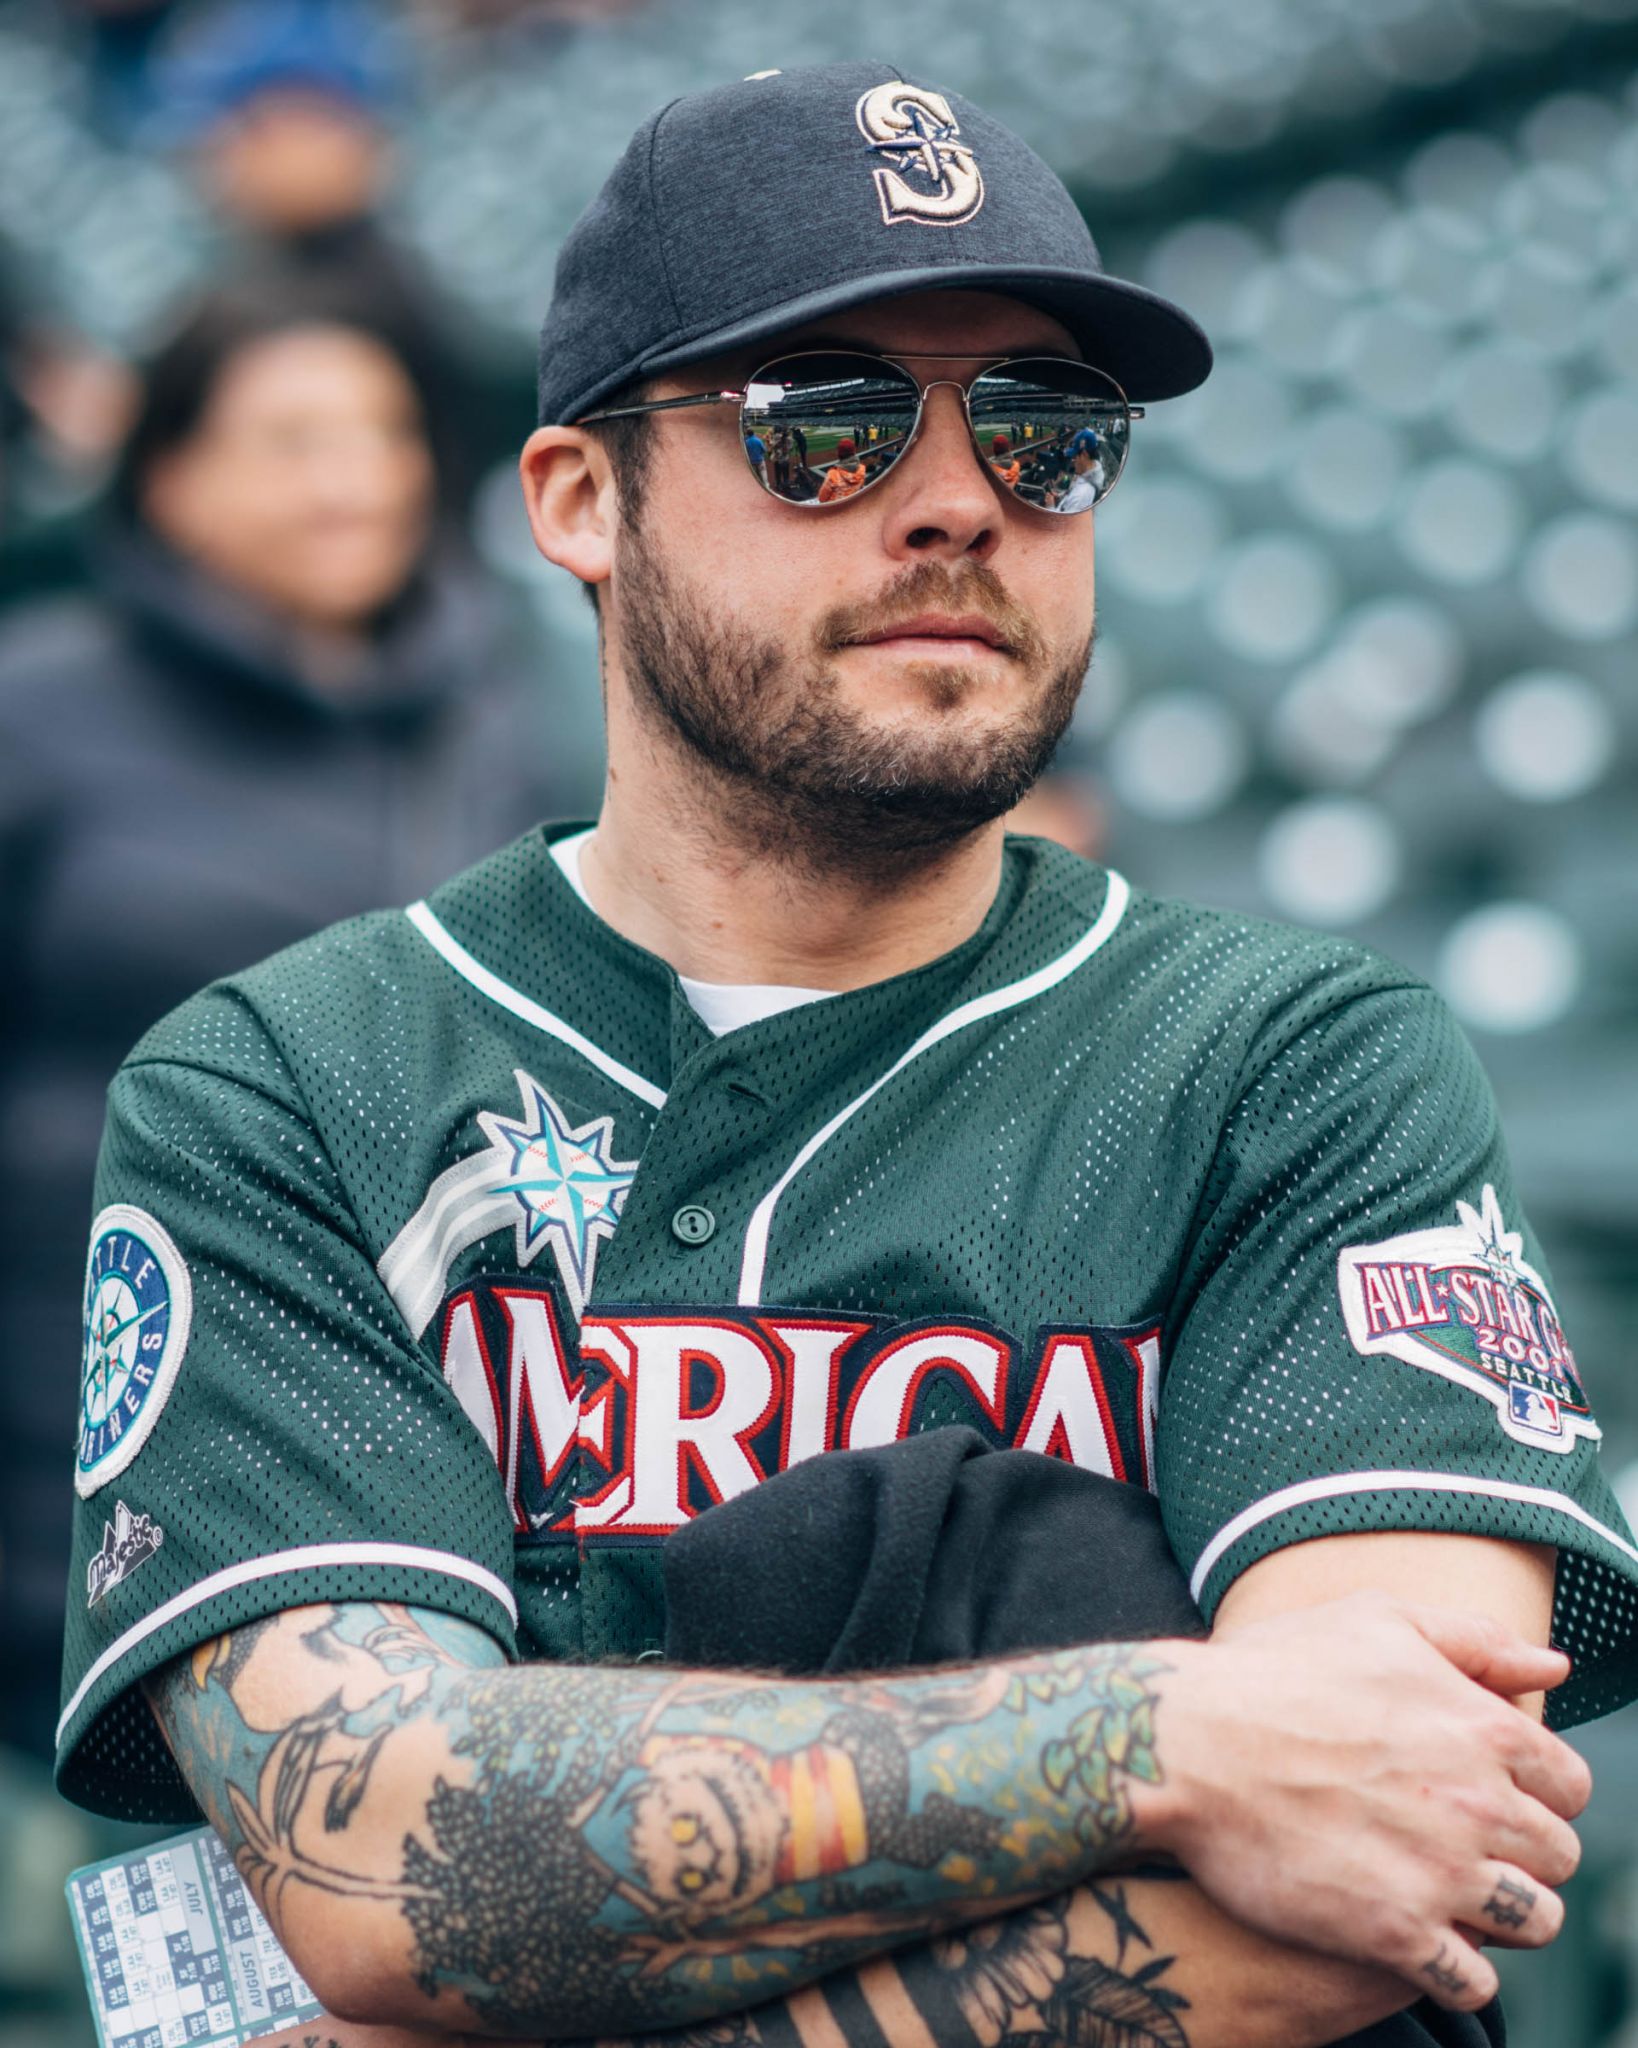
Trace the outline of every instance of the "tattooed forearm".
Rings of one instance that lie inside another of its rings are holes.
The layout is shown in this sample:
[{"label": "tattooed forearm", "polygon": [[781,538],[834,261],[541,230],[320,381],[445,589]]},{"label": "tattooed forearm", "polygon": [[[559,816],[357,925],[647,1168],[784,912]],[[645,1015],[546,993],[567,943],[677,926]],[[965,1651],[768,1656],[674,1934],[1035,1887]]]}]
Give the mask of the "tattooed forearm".
[{"label": "tattooed forearm", "polygon": [[396,1607],[299,1609],[200,1649],[164,1674],[153,1695],[181,1766],[233,1849],[240,1870],[300,1964],[356,1929],[378,1957],[383,1916],[392,1916],[403,1972],[425,2003],[389,2015],[462,2021],[502,2035],[641,2032],[732,2012],[919,1935],[1061,1888],[1140,1844],[1133,1801],[1158,1781],[1154,1679],[1167,1667],[1147,1649],[1109,1646],[1055,1653],[1007,1665],[884,1680],[800,1684],[633,1668],[495,1667],[499,1654],[463,1625]]},{"label": "tattooed forearm", "polygon": [[[1098,1882],[969,1929],[840,1971],[778,1999],[712,2021],[579,2044],[579,2048],[910,2048],[1318,2048],[1384,2016],[1409,1999],[1402,1984],[1384,1993],[1378,1974],[1286,1949],[1227,1920],[1187,1879],[1168,1873]],[[480,2048],[472,2034],[428,2034],[324,2021],[336,2048]],[[254,2048],[312,2048],[300,2029]]]},{"label": "tattooed forearm", "polygon": [[[609,2041],[566,2044],[566,2048],[873,2048],[882,2041],[925,2048],[993,2048],[1027,2039],[1036,2048],[1191,2048],[1182,2018],[1190,2002],[1167,1981],[1176,1958],[1149,1954],[1140,1962],[1127,1962],[1128,1946],[1154,1947],[1121,1894],[1065,1894],[1007,1918],[974,1927],[958,1938],[936,1942],[835,1975],[790,1997],[708,2023]],[[355,2042],[342,2022],[337,2035],[302,2032],[254,2044],[264,2048],[410,2048],[413,2037],[362,2032]],[[457,2037],[421,2037],[426,2048],[462,2048]]]},{"label": "tattooed forearm", "polygon": [[738,2017],[741,2030],[691,2029],[645,2039],[640,2048],[898,2048],[1312,2048],[1349,2036],[1409,2002],[1407,1987],[1368,1970],[1284,1948],[1228,1920],[1182,1873],[1168,1872],[1094,1882],[991,1922],[869,1962]]},{"label": "tattooed forearm", "polygon": [[233,1846],[269,1835],[254,1795],[260,1785],[323,1784],[325,1831],[343,1829],[367,1787],[385,1735],[425,1706],[431,1677],[504,1666],[502,1651],[477,1629],[440,1615],[391,1605],[292,1609],[206,1643],[153,1676],[148,1693],[184,1777],[223,1838]]},{"label": "tattooed forearm", "polygon": [[1123,2048],[1126,2043],[1142,2043],[1144,2048],[1190,2048],[1181,2016],[1190,2001],[1165,1981],[1177,1958],[1156,1955],[1136,1966],[1127,1964],[1129,1946],[1154,1947],[1119,1888],[1111,1895],[1091,1888],[1049,1900],[1003,1921],[987,1923],[892,1965],[937,2043],[953,2038],[946,2019],[953,2007],[979,2048],[995,2048],[1024,2036],[1036,2037],[1042,2047]]}]

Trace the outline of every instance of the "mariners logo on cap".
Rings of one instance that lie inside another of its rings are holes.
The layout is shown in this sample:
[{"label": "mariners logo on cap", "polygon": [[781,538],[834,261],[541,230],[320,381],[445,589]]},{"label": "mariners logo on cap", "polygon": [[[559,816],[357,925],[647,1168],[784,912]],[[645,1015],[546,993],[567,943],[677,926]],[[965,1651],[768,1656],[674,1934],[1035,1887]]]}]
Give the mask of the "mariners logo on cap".
[{"label": "mariners logo on cap", "polygon": [[873,175],[885,224],[909,221],[952,227],[968,221],[980,210],[984,199],[984,183],[972,149],[959,140],[960,128],[943,94],[891,80],[863,94],[855,107],[857,124],[866,141],[881,160]]},{"label": "mariners logo on cap", "polygon": [[85,1345],[76,1490],[86,1498],[129,1465],[158,1421],[187,1344],[192,1302],[189,1272],[173,1240],[153,1216],[138,1208],[121,1204],[103,1210],[93,1224],[85,1293]]}]

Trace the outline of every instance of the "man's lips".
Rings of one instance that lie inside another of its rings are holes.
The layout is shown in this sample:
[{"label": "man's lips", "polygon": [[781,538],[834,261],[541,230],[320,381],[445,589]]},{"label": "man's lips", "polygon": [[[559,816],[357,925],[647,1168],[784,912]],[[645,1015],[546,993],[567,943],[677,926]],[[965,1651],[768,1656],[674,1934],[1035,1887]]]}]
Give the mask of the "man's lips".
[{"label": "man's lips", "polygon": [[1005,637],[992,621],[980,614],[953,615],[927,612],[857,636],[850,645],[890,645],[903,641],[977,642],[1003,652],[1009,651]]}]

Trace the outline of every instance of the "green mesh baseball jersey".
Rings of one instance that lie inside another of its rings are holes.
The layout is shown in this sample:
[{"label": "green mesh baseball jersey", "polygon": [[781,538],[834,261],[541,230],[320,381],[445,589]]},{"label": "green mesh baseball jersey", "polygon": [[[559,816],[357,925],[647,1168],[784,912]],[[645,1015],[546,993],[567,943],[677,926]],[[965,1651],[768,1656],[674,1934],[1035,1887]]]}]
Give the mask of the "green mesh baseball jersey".
[{"label": "green mesh baseball jersey", "polygon": [[1510,1179],[1485,1079],[1436,997],[1396,967],[1338,940],[1143,897],[1117,876],[1034,840],[1009,841],[998,898],[969,942],[913,972],[712,1037],[664,963],[614,934],[575,893],[536,832],[407,911],[350,921],[194,998],[142,1041],[114,1084],[86,1282],[87,1338],[59,1778],[66,1793],[109,1812],[169,1819],[192,1811],[137,1687],[143,1673],[230,1626],[312,1600],[394,1599],[460,1614],[519,1657],[635,1657],[663,1642],[662,1539],[692,1516],[802,1458],[952,1423],[1158,1491],[1171,1540],[1208,1615],[1236,1575],[1273,1548],[1323,1533],[1405,1526],[1558,1545],[1557,1636],[1577,1662],[1559,1717],[1601,1712],[1635,1690],[1638,1554],[1596,1464],[1597,1427]]}]

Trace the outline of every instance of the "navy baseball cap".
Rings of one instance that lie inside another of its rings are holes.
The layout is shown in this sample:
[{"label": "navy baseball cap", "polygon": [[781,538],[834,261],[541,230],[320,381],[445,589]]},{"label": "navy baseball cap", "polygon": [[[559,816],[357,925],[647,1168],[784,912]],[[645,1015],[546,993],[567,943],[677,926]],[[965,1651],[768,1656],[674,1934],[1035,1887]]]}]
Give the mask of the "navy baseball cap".
[{"label": "navy baseball cap", "polygon": [[1042,308],[1072,332],[1086,359],[1116,379],[1135,401],[1177,396],[1204,381],[1213,360],[1205,334],[1183,310],[1139,286],[1107,275],[1084,219],[1058,176],[1013,133],[961,96],[900,77],[890,65],[860,62],[768,73],[674,100],[642,124],[607,181],[565,240],[540,344],[539,420],[569,424],[631,381],[782,334],[796,325],[884,297],[936,288],[998,291]]}]

